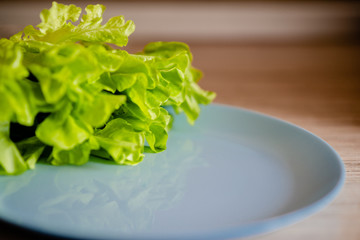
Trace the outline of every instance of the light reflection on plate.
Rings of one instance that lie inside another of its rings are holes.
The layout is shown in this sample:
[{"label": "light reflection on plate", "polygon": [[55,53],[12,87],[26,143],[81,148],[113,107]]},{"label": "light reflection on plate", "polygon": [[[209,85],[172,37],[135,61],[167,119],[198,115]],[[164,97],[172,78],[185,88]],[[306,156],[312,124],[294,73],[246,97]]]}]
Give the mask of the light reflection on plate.
[{"label": "light reflection on plate", "polygon": [[345,173],[341,159],[328,144],[305,130],[279,120],[259,114],[236,108],[219,105],[211,105],[204,108],[195,126],[189,126],[183,116],[177,116],[169,138],[168,149],[160,154],[147,154],[143,162],[137,166],[118,166],[95,158],[83,167],[67,166],[56,167],[44,164],[38,164],[35,170],[27,172],[19,176],[0,176],[0,218],[11,223],[40,232],[66,237],[124,239],[218,239],[247,236],[274,230],[302,219],[317,211],[329,203],[342,187]]}]

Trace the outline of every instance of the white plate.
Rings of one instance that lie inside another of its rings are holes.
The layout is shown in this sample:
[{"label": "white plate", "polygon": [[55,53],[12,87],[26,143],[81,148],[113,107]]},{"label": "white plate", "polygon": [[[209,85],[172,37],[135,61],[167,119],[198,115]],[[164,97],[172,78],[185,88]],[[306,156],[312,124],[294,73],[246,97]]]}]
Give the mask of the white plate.
[{"label": "white plate", "polygon": [[177,116],[170,134],[167,151],[157,154],[147,154],[143,162],[137,166],[119,166],[95,159],[84,166],[52,166],[38,163],[35,170],[27,172],[19,176],[0,176],[0,218],[13,224],[42,233],[71,238],[132,239],[220,239],[246,236],[268,232],[298,221],[321,209],[333,199],[342,187],[345,175],[344,166],[339,156],[327,143],[305,130],[288,123],[250,111],[219,105],[211,105],[204,108],[195,126],[189,126],[183,115]]}]

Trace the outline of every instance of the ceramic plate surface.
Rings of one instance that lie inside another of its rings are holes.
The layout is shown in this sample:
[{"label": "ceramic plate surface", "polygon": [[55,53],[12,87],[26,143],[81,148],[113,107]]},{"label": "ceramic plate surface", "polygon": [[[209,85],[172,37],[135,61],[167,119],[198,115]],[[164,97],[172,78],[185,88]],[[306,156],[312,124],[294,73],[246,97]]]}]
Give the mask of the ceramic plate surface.
[{"label": "ceramic plate surface", "polygon": [[99,239],[219,239],[248,236],[272,231],[305,218],[330,203],[342,187],[345,175],[344,167],[339,156],[327,143],[305,130],[288,123],[260,114],[237,108],[220,105],[211,105],[204,108],[195,126],[188,125],[184,116],[180,115],[176,117],[173,128],[170,133],[167,150],[158,154],[147,154],[143,162],[136,166],[119,166],[94,158],[85,166],[54,166],[38,163],[36,169],[17,176],[0,176],[0,218],[13,224],[42,233],[70,238]]}]

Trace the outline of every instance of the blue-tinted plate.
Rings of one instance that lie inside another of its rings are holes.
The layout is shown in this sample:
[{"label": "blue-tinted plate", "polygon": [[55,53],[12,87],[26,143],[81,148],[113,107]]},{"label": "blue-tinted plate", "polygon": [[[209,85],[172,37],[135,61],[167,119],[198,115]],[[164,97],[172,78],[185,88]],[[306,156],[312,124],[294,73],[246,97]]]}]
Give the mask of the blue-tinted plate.
[{"label": "blue-tinted plate", "polygon": [[247,236],[271,231],[300,220],[319,210],[330,202],[336,195],[343,185],[345,173],[343,164],[339,156],[327,143],[305,130],[288,123],[250,111],[219,105],[211,105],[204,108],[195,126],[189,126],[183,115],[177,116],[170,135],[167,150],[158,154],[147,154],[144,161],[137,166],[118,166],[93,158],[91,162],[83,166],[52,166],[38,163],[35,170],[29,171],[19,176],[0,176],[0,218],[8,222],[43,233],[71,238],[130,239],[218,239]]}]

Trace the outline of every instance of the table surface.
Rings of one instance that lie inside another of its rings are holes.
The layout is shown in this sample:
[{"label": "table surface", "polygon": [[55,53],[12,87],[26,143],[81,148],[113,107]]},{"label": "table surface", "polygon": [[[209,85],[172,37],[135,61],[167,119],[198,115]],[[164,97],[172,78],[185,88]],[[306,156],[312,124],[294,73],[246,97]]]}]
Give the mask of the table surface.
[{"label": "table surface", "polygon": [[217,92],[216,102],[233,105],[267,114],[288,121],[312,132],[328,142],[340,155],[344,162],[346,169],[346,182],[338,197],[327,207],[309,218],[292,226],[280,230],[254,239],[264,240],[299,239],[346,239],[350,240],[360,239],[360,89],[360,46],[343,44],[321,45],[308,45],[264,45],[196,46],[192,48],[195,58],[195,64],[205,72],[205,76],[201,83],[203,87]]},{"label": "table surface", "polygon": [[[241,107],[276,117],[292,123],[312,132],[329,143],[339,154],[343,160],[346,168],[346,179],[344,187],[336,198],[329,206],[310,217],[300,222],[272,233],[253,237],[252,239],[264,240],[301,239],[340,239],[355,240],[360,239],[360,93],[360,45],[343,43],[321,44],[246,44],[233,42],[229,44],[196,42],[190,45],[194,58],[194,65],[204,72],[204,78],[199,82],[203,88],[217,92],[216,102]],[[0,239],[22,239],[24,231],[0,221]],[[140,43],[128,47],[129,51],[135,51],[140,48]]]}]

